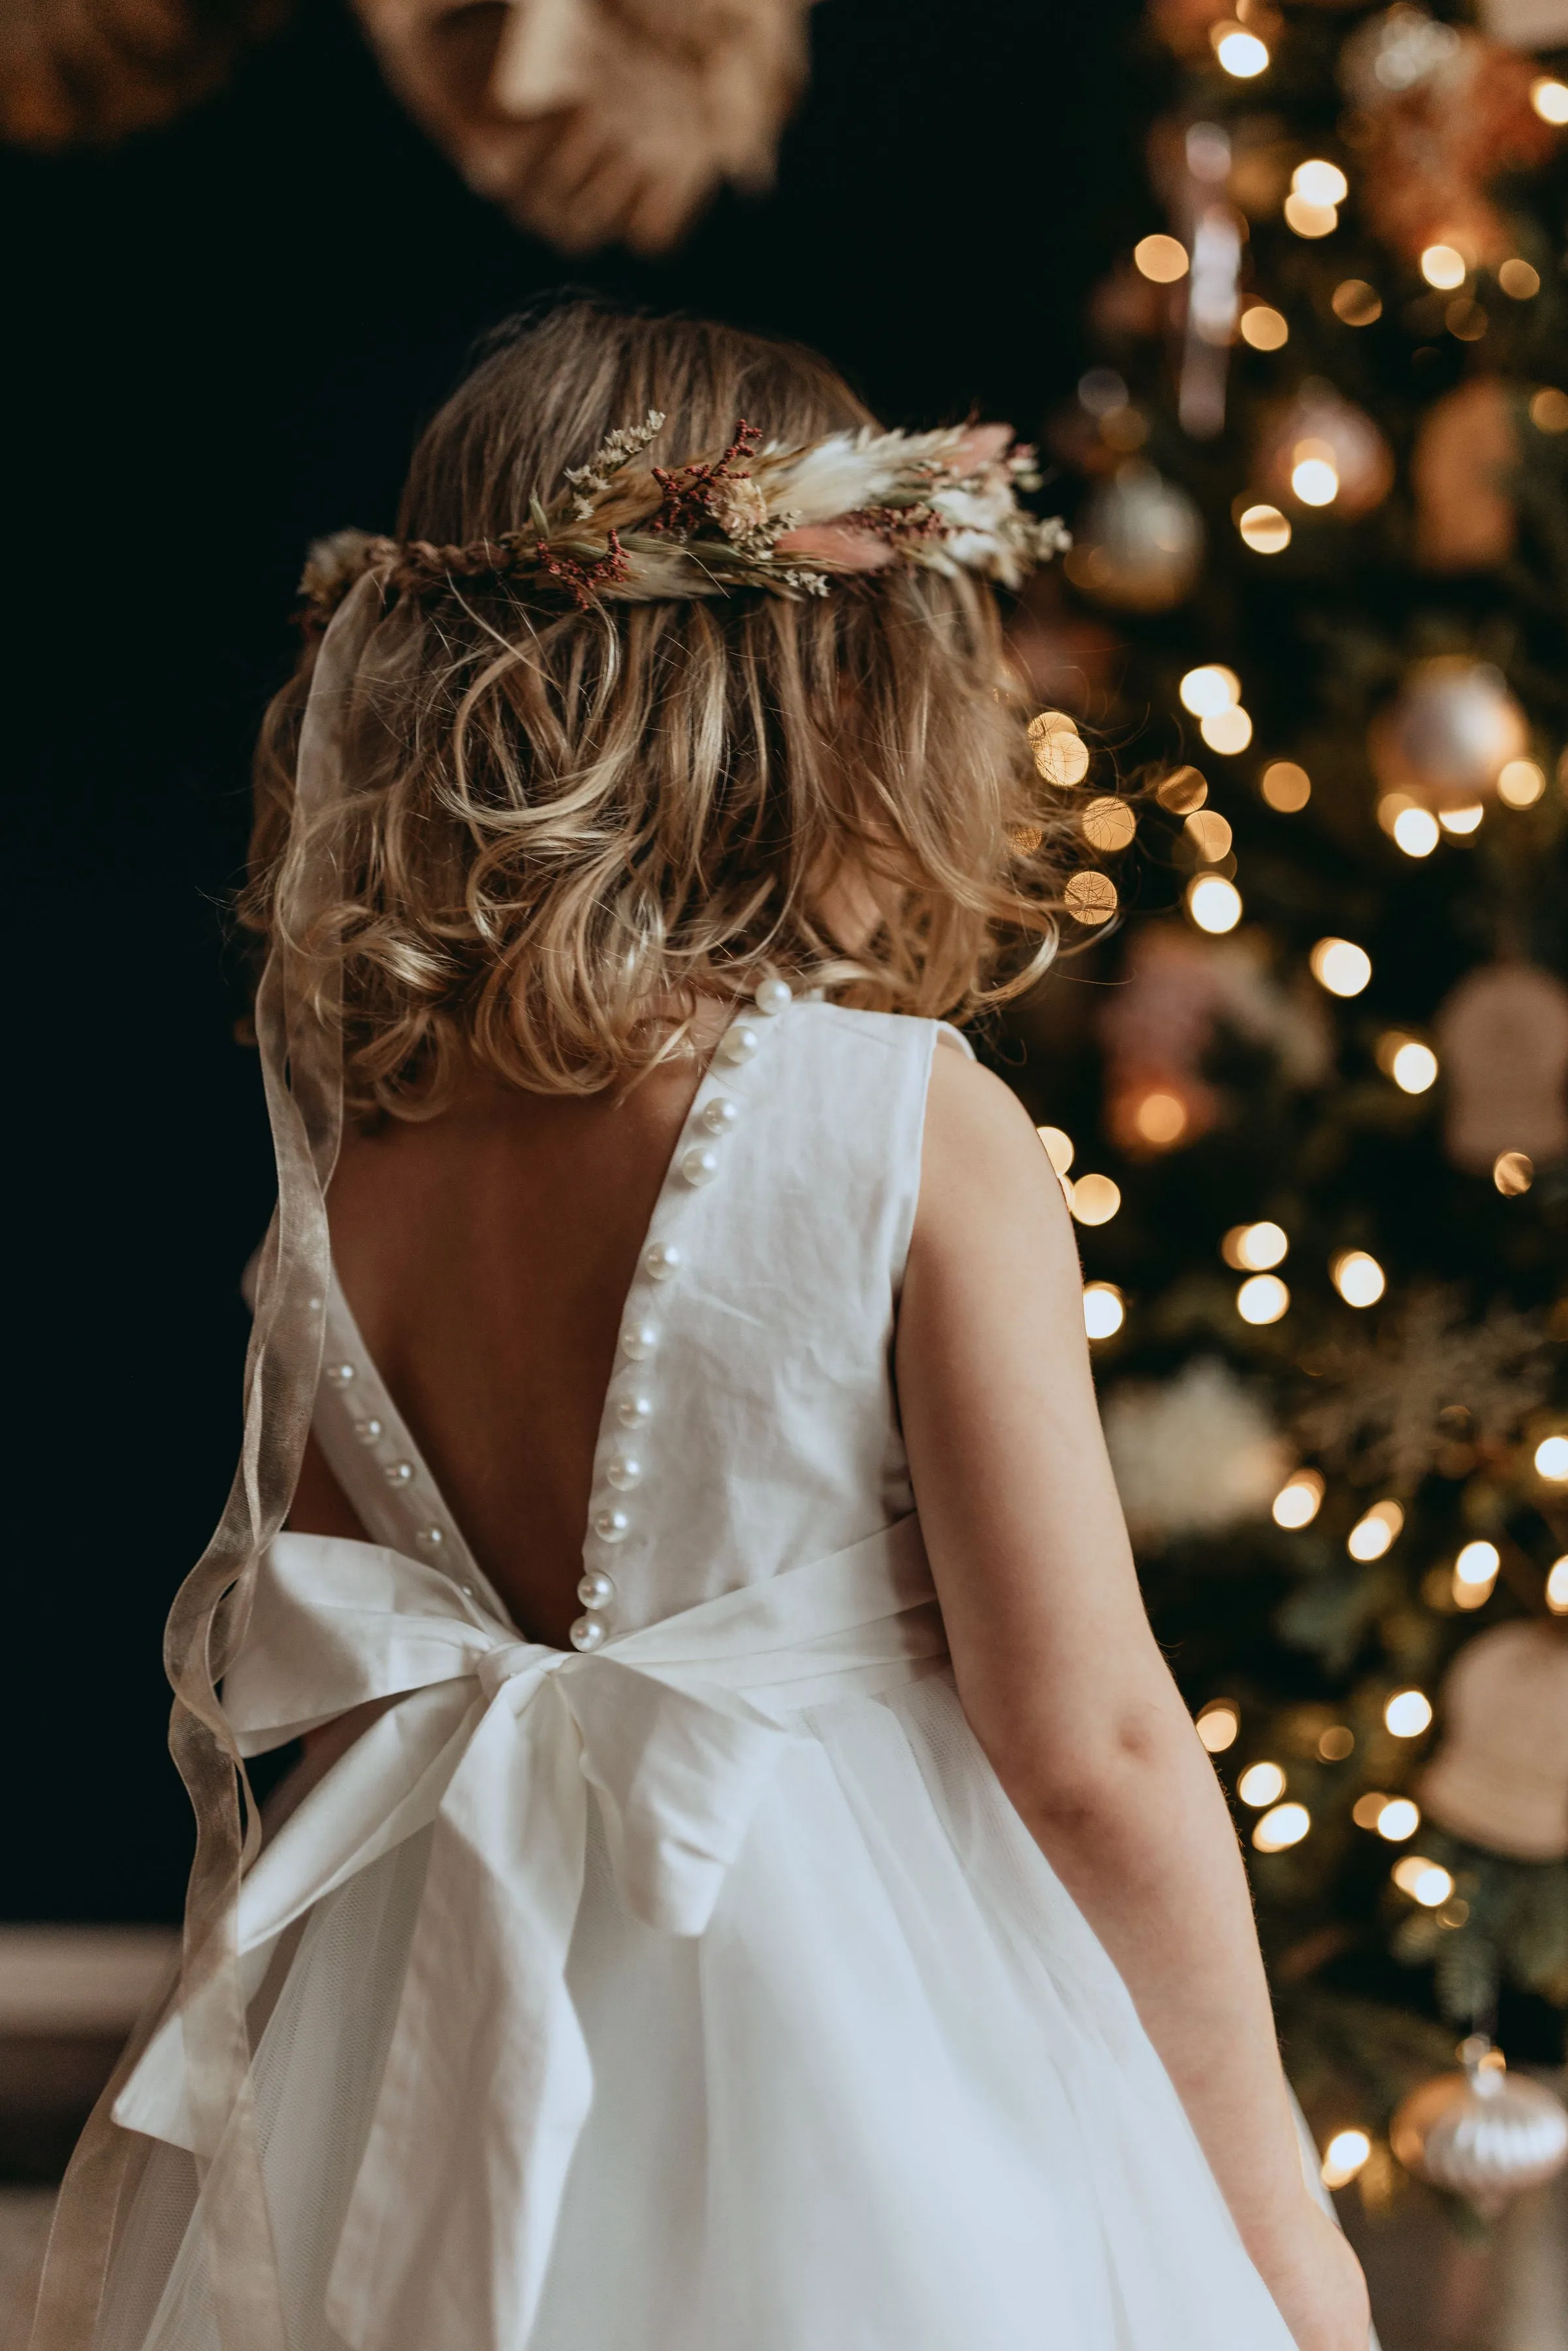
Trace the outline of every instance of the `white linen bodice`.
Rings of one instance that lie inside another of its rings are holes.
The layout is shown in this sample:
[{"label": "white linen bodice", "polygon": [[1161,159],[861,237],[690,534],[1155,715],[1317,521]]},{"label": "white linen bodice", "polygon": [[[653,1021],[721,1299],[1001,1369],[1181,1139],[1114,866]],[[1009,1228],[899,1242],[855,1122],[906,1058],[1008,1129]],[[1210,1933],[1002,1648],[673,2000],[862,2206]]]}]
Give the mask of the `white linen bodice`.
[{"label": "white linen bodice", "polygon": [[[690,1108],[639,1254],[598,1439],[583,1569],[613,1587],[591,1615],[606,1633],[638,1630],[727,1591],[847,1547],[914,1508],[891,1380],[894,1311],[915,1209],[930,1058],[938,1040],[969,1052],[958,1032],[939,1024],[800,1001],[768,1015],[747,1008],[726,1033]],[[505,1617],[365,1347],[345,1298],[334,1281],[314,1433],[372,1541],[426,1560]]]}]

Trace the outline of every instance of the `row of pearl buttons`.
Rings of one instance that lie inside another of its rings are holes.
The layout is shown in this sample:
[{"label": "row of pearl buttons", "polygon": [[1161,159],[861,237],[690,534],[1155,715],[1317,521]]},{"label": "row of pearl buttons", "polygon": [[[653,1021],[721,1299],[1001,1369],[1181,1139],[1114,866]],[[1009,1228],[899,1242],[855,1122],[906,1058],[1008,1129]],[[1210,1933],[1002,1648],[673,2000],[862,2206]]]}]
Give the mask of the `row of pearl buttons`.
[{"label": "row of pearl buttons", "polygon": [[[698,1137],[682,1152],[676,1164],[681,1179],[693,1189],[706,1186],[720,1173],[720,1156],[714,1146],[737,1127],[741,1113],[736,1102],[715,1094],[695,1117]],[[585,1653],[599,1648],[610,1635],[615,1585],[608,1573],[591,1569],[576,1587],[585,1613],[572,1624],[570,1636],[575,1648]],[[626,1364],[643,1364],[653,1356],[660,1341],[657,1324],[641,1315],[630,1318],[621,1332],[620,1353]],[[721,1066],[738,1068],[751,1061],[761,1043],[757,1029],[739,1020],[725,1031],[715,1058]],[[619,1503],[608,1500],[592,1512],[591,1532],[605,1545],[619,1545],[632,1531],[631,1516]],[[628,1492],[642,1480],[644,1466],[633,1449],[622,1446],[604,1467],[605,1482],[617,1493]],[[679,1271],[684,1259],[675,1244],[655,1244],[644,1253],[641,1271],[650,1282],[663,1286]],[[644,1392],[635,1389],[618,1397],[612,1410],[621,1428],[633,1433],[646,1426],[653,1415],[653,1399]],[[792,991],[783,980],[772,979],[760,983],[752,998],[759,1013],[770,1018],[783,1012],[792,1001]]]},{"label": "row of pearl buttons", "polygon": [[[416,1475],[414,1464],[401,1458],[382,1465],[382,1477],[394,1490],[402,1491],[412,1486]],[[353,1420],[354,1436],[368,1448],[376,1447],[386,1433],[382,1420],[373,1413]],[[444,1546],[444,1532],[439,1525],[430,1524],[415,1529],[415,1541],[422,1552],[434,1558],[438,1557]],[[326,1364],[323,1376],[341,1393],[346,1393],[357,1376],[357,1366],[346,1361]],[[465,1583],[460,1587],[467,1596],[473,1596],[474,1585]]]}]

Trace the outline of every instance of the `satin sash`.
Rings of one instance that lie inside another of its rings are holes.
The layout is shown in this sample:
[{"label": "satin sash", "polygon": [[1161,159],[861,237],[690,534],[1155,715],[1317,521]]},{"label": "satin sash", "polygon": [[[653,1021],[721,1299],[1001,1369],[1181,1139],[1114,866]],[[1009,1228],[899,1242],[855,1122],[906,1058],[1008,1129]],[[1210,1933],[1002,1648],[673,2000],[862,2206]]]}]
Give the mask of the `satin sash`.
[{"label": "satin sash", "polygon": [[[524,1642],[430,1565],[367,1542],[284,1533],[264,1556],[245,1648],[225,1680],[224,1707],[246,1755],[263,1751],[368,1699],[400,1697],[305,1798],[246,1876],[239,1910],[241,1965],[253,1988],[288,1923],[409,1834],[433,1825],[429,1862],[378,2102],[331,2272],[326,2314],[353,2351],[519,2351],[537,2309],[570,2160],[592,2094],[589,2056],[565,1975],[583,1883],[591,1787],[618,1891],[632,1914],[655,1930],[694,1938],[706,1928],[764,1787],[807,1705],[915,1679],[946,1660],[946,1639],[914,1515],[844,1552],[708,1602],[582,1655]],[[121,2124],[185,2144],[188,2129],[178,2015],[157,2036],[115,2105]]]}]

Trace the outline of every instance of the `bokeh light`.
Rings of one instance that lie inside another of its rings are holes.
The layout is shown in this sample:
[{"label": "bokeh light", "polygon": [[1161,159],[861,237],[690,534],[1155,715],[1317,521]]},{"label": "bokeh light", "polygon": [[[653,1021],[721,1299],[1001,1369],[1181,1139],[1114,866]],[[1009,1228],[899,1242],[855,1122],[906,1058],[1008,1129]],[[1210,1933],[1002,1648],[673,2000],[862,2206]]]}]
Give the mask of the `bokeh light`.
[{"label": "bokeh light", "polygon": [[1291,1305],[1291,1294],[1287,1284],[1277,1275],[1262,1273],[1251,1277],[1240,1285],[1236,1297],[1237,1311],[1244,1322],[1256,1326],[1269,1325],[1281,1319]]},{"label": "bokeh light", "polygon": [[1240,1776],[1237,1784],[1237,1792],[1242,1802],[1254,1808],[1262,1809],[1272,1803],[1282,1794],[1286,1782],[1286,1775],[1282,1768],[1273,1761],[1260,1761],[1249,1766]]},{"label": "bokeh light", "polygon": [[1267,805],[1281,813],[1296,813],[1305,807],[1311,796],[1311,781],[1306,770],[1292,761],[1274,761],[1265,768],[1260,784],[1260,792]]},{"label": "bokeh light", "polygon": [[1284,1850],[1301,1841],[1311,1830],[1311,1816],[1305,1805],[1296,1802],[1286,1802],[1264,1813],[1254,1828],[1251,1842],[1255,1849],[1262,1853],[1272,1853]]},{"label": "bokeh light", "polygon": [[1235,928],[1241,916],[1242,904],[1239,892],[1229,881],[1216,873],[1203,873],[1187,884],[1186,902],[1190,917],[1199,929],[1211,935],[1222,935]]},{"label": "bokeh light", "polygon": [[1239,1712],[1234,1702],[1228,1699],[1214,1699],[1205,1704],[1195,1719],[1199,1740],[1209,1753],[1224,1752],[1234,1743],[1239,1729]]},{"label": "bokeh light", "polygon": [[1296,1470],[1275,1496],[1271,1507],[1271,1514],[1276,1524],[1286,1530],[1298,1530],[1311,1523],[1319,1510],[1325,1489],[1322,1475],[1310,1468]]},{"label": "bokeh light", "polygon": [[1366,1251],[1354,1249],[1339,1253],[1330,1263],[1331,1279],[1343,1300],[1354,1308],[1364,1309],[1375,1304],[1385,1292],[1387,1280],[1379,1262]]},{"label": "bokeh light", "polygon": [[1319,940],[1312,949],[1309,960],[1312,975],[1330,994],[1347,998],[1363,992],[1372,975],[1372,962],[1364,950],[1355,943],[1331,935]]},{"label": "bokeh light", "polygon": [[1094,1281],[1085,1285],[1082,1292],[1085,1330],[1090,1340],[1102,1340],[1109,1338],[1121,1329],[1125,1318],[1125,1308],[1123,1294],[1116,1285],[1103,1281]]},{"label": "bokeh light", "polygon": [[1403,1739],[1411,1739],[1422,1736],[1433,1720],[1433,1708],[1426,1694],[1417,1688],[1406,1688],[1392,1695],[1386,1702],[1384,1710],[1384,1723],[1392,1735]]}]

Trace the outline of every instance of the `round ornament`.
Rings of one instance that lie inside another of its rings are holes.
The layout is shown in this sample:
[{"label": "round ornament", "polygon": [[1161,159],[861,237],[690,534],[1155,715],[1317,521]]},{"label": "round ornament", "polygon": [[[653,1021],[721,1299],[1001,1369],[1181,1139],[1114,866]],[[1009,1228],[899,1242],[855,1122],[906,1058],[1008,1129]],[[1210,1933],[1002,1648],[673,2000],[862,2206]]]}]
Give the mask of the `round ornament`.
[{"label": "round ornament", "polygon": [[1289,403],[1274,412],[1266,423],[1257,454],[1256,467],[1260,486],[1284,508],[1298,513],[1317,510],[1343,520],[1355,520],[1378,506],[1393,484],[1394,464],[1387,444],[1371,418],[1322,380],[1309,379]]},{"label": "round ornament", "polygon": [[1501,2056],[1479,2034],[1460,2046],[1465,2071],[1434,2078],[1410,2093],[1394,2113],[1390,2134],[1393,2151],[1406,2168],[1444,2189],[1462,2196],[1485,2215],[1498,2212],[1511,2196],[1552,2178],[1568,2163],[1568,2108],[1542,2083],[1510,2073]]},{"label": "round ornament", "polygon": [[1524,963],[1500,963],[1477,968],[1461,980],[1443,1004],[1433,1026],[1446,1079],[1445,1147],[1451,1163],[1472,1173],[1487,1173],[1503,1153],[1523,1152],[1538,1168],[1568,1155],[1568,1111],[1564,1104],[1564,1081],[1568,1075],[1568,989],[1553,974]]},{"label": "round ornament", "polygon": [[1465,806],[1494,792],[1501,768],[1527,752],[1529,738],[1524,716],[1495,665],[1461,656],[1440,656],[1417,663],[1409,672],[1396,702],[1375,721],[1369,735],[1369,753],[1383,789],[1406,791],[1433,808]]},{"label": "round ornament", "polygon": [[1145,461],[1134,459],[1095,487],[1076,524],[1074,547],[1065,564],[1069,579],[1082,591],[1113,609],[1150,612],[1166,610],[1180,601],[1194,583],[1204,551],[1204,526],[1193,498]]},{"label": "round ornament", "polygon": [[1519,1860],[1542,1864],[1568,1857],[1568,1625],[1530,1618],[1489,1628],[1466,1643],[1448,1669],[1442,1694],[1443,1740],[1422,1775],[1417,1793],[1424,1811],[1437,1824],[1488,1850]]}]

